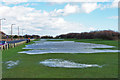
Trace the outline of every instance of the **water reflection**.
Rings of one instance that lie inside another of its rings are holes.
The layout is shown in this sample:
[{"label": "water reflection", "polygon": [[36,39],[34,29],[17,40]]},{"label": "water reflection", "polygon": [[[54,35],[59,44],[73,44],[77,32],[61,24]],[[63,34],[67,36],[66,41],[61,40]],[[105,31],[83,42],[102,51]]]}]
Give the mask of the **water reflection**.
[{"label": "water reflection", "polygon": [[99,44],[85,43],[80,42],[68,41],[46,41],[46,39],[42,39],[44,40],[37,41],[36,40],[34,44],[26,45],[26,47],[22,49],[31,49],[33,50],[18,52],[21,53],[33,54],[37,54],[52,53],[91,53],[106,52],[118,52],[118,50],[102,49],[104,50],[92,49],[95,48],[112,48],[115,46],[111,46]]},{"label": "water reflection", "polygon": [[68,68],[83,68],[94,67],[99,67],[99,68],[103,67],[96,64],[82,64],[69,61],[60,59],[48,59],[43,61],[42,61],[39,63],[49,67],[55,67]]},{"label": "water reflection", "polygon": [[17,65],[18,65],[19,61],[19,60],[15,61],[8,61],[4,63],[7,64],[7,69],[10,69]]}]

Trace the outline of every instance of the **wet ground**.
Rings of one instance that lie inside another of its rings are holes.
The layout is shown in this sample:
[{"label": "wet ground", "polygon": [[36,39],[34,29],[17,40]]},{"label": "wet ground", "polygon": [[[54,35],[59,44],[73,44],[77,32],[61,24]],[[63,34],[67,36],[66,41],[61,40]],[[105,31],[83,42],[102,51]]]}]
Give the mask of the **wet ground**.
[{"label": "wet ground", "polygon": [[34,54],[38,54],[51,53],[93,53],[108,52],[118,52],[118,50],[103,49],[102,50],[98,49],[93,49],[96,48],[114,48],[114,46],[103,45],[101,44],[85,43],[81,42],[67,41],[48,41],[45,39],[43,39],[39,41],[35,41],[35,43],[30,45],[26,45],[26,47],[22,49],[31,49],[33,50],[23,51],[18,53]]},{"label": "wet ground", "polygon": [[7,70],[8,69],[9,69],[13,68],[19,64],[19,60],[15,61],[9,61],[5,62]]},{"label": "wet ground", "polygon": [[42,61],[39,63],[49,67],[55,67],[68,68],[84,68],[93,67],[97,67],[102,68],[102,66],[95,64],[84,64],[76,63],[71,61],[60,59],[49,59]]}]

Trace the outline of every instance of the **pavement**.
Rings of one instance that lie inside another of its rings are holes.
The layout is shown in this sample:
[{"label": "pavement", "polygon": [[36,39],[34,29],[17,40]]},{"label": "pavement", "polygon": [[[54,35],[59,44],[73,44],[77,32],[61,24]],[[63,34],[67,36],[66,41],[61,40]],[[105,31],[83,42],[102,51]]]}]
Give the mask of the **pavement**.
[{"label": "pavement", "polygon": [[28,40],[29,39],[23,39],[19,40],[15,40],[11,41],[5,41],[8,43],[16,43]]}]

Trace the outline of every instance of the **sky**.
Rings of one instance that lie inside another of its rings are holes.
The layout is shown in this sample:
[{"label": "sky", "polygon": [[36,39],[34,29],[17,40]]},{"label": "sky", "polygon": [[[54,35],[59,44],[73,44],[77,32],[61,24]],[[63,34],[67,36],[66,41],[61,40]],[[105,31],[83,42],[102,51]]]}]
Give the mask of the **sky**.
[{"label": "sky", "polygon": [[10,34],[11,32],[11,24],[16,24],[14,25],[13,26],[13,33],[14,35],[18,34],[18,25],[20,28],[20,35],[22,35],[22,29],[24,29],[23,32],[23,34],[33,35],[34,34],[42,36],[45,35],[49,35],[54,36],[62,34],[70,33],[74,33],[87,32],[97,30],[111,30],[118,31],[118,0],[111,1],[103,0],[107,2],[98,1],[84,2],[79,2],[76,0],[77,2],[72,1],[70,2],[66,2],[63,0],[63,2],[58,2],[58,0],[53,2],[47,2],[38,1],[30,2],[26,0],[27,1],[19,2],[13,2],[1,1],[0,4],[0,19],[4,18],[7,20],[2,20],[2,31],[6,33],[6,34]]}]

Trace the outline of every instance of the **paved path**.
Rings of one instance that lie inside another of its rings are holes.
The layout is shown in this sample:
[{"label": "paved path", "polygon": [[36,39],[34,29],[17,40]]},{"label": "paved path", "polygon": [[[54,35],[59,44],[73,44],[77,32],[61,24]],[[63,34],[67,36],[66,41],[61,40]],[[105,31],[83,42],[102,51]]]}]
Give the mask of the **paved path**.
[{"label": "paved path", "polygon": [[16,43],[28,40],[26,39],[20,39],[22,40],[17,40],[11,41],[7,41],[7,43]]}]

